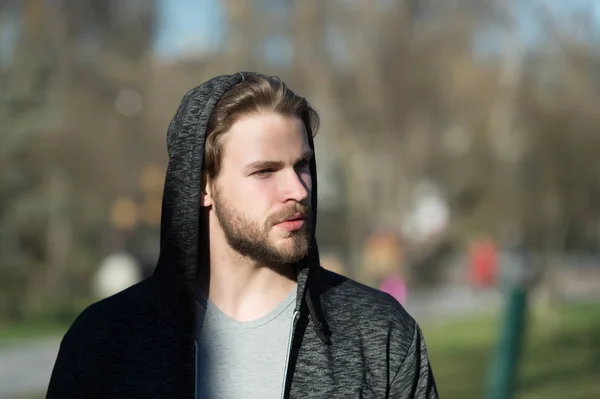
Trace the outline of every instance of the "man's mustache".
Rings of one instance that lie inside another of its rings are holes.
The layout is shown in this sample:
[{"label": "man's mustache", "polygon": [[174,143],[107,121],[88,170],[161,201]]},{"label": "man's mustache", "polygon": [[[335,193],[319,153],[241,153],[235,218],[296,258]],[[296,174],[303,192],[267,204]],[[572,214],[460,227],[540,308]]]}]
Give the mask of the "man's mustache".
[{"label": "man's mustache", "polygon": [[273,225],[283,222],[293,217],[298,216],[303,219],[308,219],[311,214],[311,210],[309,206],[301,203],[296,203],[292,206],[284,209],[271,216],[269,219],[270,224]]}]

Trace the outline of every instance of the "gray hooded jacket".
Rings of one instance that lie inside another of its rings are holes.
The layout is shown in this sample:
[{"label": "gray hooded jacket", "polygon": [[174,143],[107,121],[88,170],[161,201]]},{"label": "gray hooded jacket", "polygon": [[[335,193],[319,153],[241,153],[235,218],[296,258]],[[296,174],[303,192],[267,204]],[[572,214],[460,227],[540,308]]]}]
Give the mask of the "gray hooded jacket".
[{"label": "gray hooded jacket", "polygon": [[[216,77],[189,91],[184,97],[169,127],[167,140],[169,159],[163,199],[161,230],[161,251],[154,274],[131,288],[94,304],[83,311],[64,336],[47,393],[47,399],[70,398],[195,398],[195,293],[200,241],[200,207],[201,171],[207,122],[214,107],[223,94],[250,74],[241,73]],[[298,276],[297,313],[294,325],[284,395],[289,398],[405,398],[434,399],[438,396],[422,333],[417,323],[394,298],[388,295],[326,270],[320,267],[318,249],[314,234],[309,255],[297,265]],[[312,204],[316,226],[317,194],[316,165],[314,158],[310,166],[313,179]],[[310,137],[309,146],[315,147]]]}]

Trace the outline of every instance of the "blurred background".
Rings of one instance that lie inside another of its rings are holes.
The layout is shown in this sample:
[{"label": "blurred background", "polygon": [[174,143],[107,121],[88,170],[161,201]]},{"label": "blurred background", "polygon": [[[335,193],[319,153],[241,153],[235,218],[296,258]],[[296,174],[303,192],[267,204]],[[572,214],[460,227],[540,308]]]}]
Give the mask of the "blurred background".
[{"label": "blurred background", "polygon": [[160,211],[166,164],[166,129],[185,91],[215,75],[249,69],[280,76],[317,108],[323,122],[316,139],[319,180],[319,237],[323,266],[394,295],[423,326],[441,398],[501,397],[499,386],[514,387],[513,398],[600,398],[600,138],[600,1],[548,0],[2,0],[0,12],[0,398],[43,398],[61,336],[83,308],[150,275],[158,255]]}]

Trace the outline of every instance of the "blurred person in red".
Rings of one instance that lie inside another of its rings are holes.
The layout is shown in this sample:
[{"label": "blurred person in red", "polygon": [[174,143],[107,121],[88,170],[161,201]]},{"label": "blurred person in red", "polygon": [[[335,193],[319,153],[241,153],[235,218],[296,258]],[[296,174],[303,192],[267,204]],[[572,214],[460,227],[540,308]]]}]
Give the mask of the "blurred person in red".
[{"label": "blurred person in red", "polygon": [[490,237],[484,237],[475,241],[470,245],[469,252],[470,271],[469,276],[469,280],[473,287],[480,288],[488,288],[492,286],[496,283],[496,279],[498,272],[498,255],[495,242]]},{"label": "blurred person in red", "polygon": [[317,199],[317,185],[313,138],[318,126],[318,117],[307,101],[290,90],[280,79],[253,73],[240,73],[215,77],[186,93],[170,125],[167,137],[169,160],[163,199],[160,255],[153,275],[136,285],[90,306],[79,316],[63,338],[46,398],[218,398],[343,397],[438,398],[421,328],[393,297],[321,268],[315,234]]}]

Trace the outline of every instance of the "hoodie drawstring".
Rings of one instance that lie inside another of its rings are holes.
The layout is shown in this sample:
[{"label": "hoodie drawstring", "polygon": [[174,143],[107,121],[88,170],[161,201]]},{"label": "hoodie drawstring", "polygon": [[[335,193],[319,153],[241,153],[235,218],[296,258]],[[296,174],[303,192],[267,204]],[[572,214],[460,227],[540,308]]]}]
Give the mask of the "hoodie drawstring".
[{"label": "hoodie drawstring", "polygon": [[307,286],[306,293],[306,300],[309,313],[313,321],[315,331],[318,336],[324,344],[331,344],[330,340],[324,330],[324,326],[321,322],[318,316],[313,303],[312,300],[309,288]]}]

